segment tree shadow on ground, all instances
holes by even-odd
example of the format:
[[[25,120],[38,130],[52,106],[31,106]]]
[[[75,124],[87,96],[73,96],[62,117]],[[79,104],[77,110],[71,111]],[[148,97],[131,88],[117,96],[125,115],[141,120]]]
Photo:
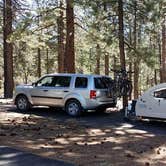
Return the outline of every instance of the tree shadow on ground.
[[[119,112],[112,112],[101,114],[93,112],[84,114],[84,116],[77,118],[72,118],[61,111],[50,111],[45,108],[36,108],[27,113],[19,113],[23,115],[21,119],[17,119],[16,117],[12,124],[12,118],[7,124],[1,124],[1,128],[3,132],[1,132],[0,140],[2,143],[25,149],[31,152],[48,157],[63,160],[74,163],[76,165],[89,165],[93,166],[100,165],[135,165],[133,166],[142,165],[166,165],[166,152],[165,137],[166,139],[165,123],[158,122],[154,123],[144,122],[138,122],[126,123],[123,119],[123,113]],[[13,113],[18,113],[16,109],[10,109],[6,112]]]

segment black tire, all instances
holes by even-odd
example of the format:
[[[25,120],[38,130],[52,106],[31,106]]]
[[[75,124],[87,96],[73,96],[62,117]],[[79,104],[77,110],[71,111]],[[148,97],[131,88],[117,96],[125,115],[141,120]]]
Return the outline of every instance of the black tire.
[[[97,108],[96,111],[98,113],[105,113],[106,109],[107,108],[102,107],[104,108],[100,107],[102,108]]]
[[[72,99],[74,100],[70,100],[66,103],[65,107],[65,111],[69,114],[68,115],[75,117],[76,117],[80,116],[82,112],[82,108],[80,102],[76,100]]]
[[[54,111],[56,108],[52,106],[49,106],[49,109],[52,111]]]
[[[111,104],[111,107],[116,107],[117,103],[118,102],[115,102]]]
[[[16,105],[18,110],[22,111],[26,111],[30,110],[31,106],[30,102],[29,102],[27,97],[25,95],[21,95],[17,97],[16,100]]]

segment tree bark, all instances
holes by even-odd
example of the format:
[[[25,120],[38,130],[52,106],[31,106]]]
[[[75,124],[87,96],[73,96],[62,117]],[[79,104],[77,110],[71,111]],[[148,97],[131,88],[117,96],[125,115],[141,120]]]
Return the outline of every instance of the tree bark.
[[[139,76],[139,61],[137,57],[135,58],[134,67],[134,99],[137,99],[139,94],[138,95],[139,90],[138,86]],[[137,21],[137,3],[135,0],[134,11],[134,29],[133,33],[134,39],[134,49],[136,54],[137,40],[137,31],[136,27],[137,29],[137,23],[136,25]]]
[[[138,92],[139,92],[138,88],[139,74],[139,62],[137,61],[135,62],[134,63],[134,99],[137,99],[139,95]]]
[[[156,86],[158,82],[157,79],[157,70],[155,68],[154,73],[154,82]]]
[[[162,60],[161,47],[161,39],[160,32],[158,32],[158,50],[159,58],[158,56],[159,60],[159,64],[160,66],[159,73],[160,79],[160,83],[162,83]]]
[[[37,75],[39,79],[41,76],[41,49],[39,46],[37,49]],[[40,5],[39,0],[36,0],[38,8],[40,8]],[[38,26],[40,26],[40,18],[39,16],[37,22],[38,20]],[[40,35],[39,34],[38,39],[39,44],[41,40]],[[40,11],[38,14],[41,15]],[[41,29],[41,33],[42,35],[42,31]]]
[[[12,0],[4,0],[3,3],[3,43],[4,49],[3,47],[4,64],[4,97],[7,98],[12,98],[13,94],[14,81],[13,80],[13,44],[7,41],[12,33]]]
[[[116,69],[117,61],[115,54],[113,57],[113,70],[116,70],[117,68]],[[115,71],[113,76],[114,78],[115,80],[116,75]]]
[[[99,76],[100,72],[100,48],[99,44],[97,44],[96,49],[96,69],[95,74],[98,74]]]
[[[133,63],[129,62],[129,79],[132,83],[132,64]],[[129,97],[129,100],[132,100],[132,92]]]
[[[109,53],[105,53],[105,75],[109,75]],[[105,0],[103,6],[104,4],[104,11],[107,12],[107,2]]]
[[[123,26],[124,28],[123,21],[123,0],[118,0],[118,9],[119,15],[118,13],[119,25],[119,42],[120,58],[121,67],[124,71],[126,68],[125,56],[124,47],[124,31]]]
[[[71,73],[75,73],[75,57],[74,40],[74,19],[73,0],[66,0],[66,6],[67,4],[66,11],[66,42],[65,55],[64,59],[65,57],[65,72]]]
[[[46,72],[48,75],[49,71],[49,51],[47,47],[46,49]]]
[[[120,56],[120,60],[121,68],[124,70],[126,70],[125,53],[124,50],[124,31],[123,27],[124,29],[123,20],[123,0],[118,0],[118,11],[119,27],[119,44]],[[123,96],[123,109],[126,109],[124,108],[128,105],[128,101],[127,96]]]
[[[37,75],[39,79],[41,76],[41,51],[39,47],[37,50]]]
[[[161,72],[162,70],[161,74],[162,78],[161,77],[161,82],[166,82],[166,24],[165,26],[166,21],[164,20],[166,20],[164,17],[162,24],[162,55],[161,53],[162,58],[161,58],[162,60],[161,65],[162,69]]]
[[[132,77],[132,69],[133,71],[132,62],[132,57],[129,57],[129,71],[130,71],[129,75],[129,79],[132,83],[133,85],[133,83],[132,80],[133,82]],[[132,27],[130,22],[129,33],[129,40],[131,46],[132,44]],[[129,97],[129,100],[132,100],[133,93],[133,89]]]
[[[63,13],[63,9],[62,11],[63,4],[62,0],[60,2],[60,8],[59,17],[57,18],[58,32],[58,71],[59,73],[63,73],[64,71],[64,54],[65,50],[63,49],[65,49],[64,40],[64,28]]]
[[[105,53],[105,75],[109,75],[109,54],[107,53]]]

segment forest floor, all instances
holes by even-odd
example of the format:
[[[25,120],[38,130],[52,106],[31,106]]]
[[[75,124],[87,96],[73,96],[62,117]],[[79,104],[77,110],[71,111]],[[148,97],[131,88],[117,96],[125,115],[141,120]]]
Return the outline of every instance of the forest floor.
[[[84,114],[81,118],[71,118],[62,111],[51,111],[47,108],[36,108],[29,112],[25,113],[20,112],[7,100],[0,100],[0,145],[12,147],[18,149],[35,154],[53,159],[61,160],[79,166],[143,166],[141,165],[150,166],[162,166],[166,165],[166,126],[164,122],[150,122],[146,121],[140,122],[125,122],[123,119],[123,113],[117,110],[110,110],[106,113],[101,114],[93,112]]]

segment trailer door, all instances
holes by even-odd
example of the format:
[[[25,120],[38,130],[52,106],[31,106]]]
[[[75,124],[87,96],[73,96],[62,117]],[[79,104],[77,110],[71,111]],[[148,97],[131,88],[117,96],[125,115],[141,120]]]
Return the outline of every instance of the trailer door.
[[[154,103],[152,109],[152,114],[156,116],[156,118],[166,118],[166,88],[161,88],[163,89],[159,89],[155,91],[154,92]]]

